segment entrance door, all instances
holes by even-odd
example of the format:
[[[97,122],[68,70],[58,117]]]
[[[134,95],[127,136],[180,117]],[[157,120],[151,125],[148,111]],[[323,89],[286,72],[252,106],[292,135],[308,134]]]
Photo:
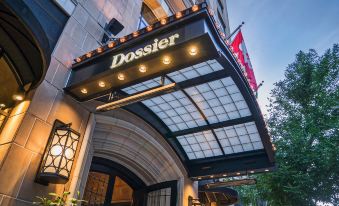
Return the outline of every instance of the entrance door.
[[[149,186],[146,186],[144,182],[140,178],[123,166],[106,159],[94,157],[92,162],[85,189],[83,199],[87,201],[83,206],[176,206],[177,200],[177,181],[172,181],[164,182]]]

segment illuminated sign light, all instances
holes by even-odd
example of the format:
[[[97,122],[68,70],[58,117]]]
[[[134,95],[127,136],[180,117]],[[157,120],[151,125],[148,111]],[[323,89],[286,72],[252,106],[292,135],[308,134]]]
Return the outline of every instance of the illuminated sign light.
[[[175,45],[175,40],[180,37],[178,33],[173,35],[168,37],[169,38],[164,38],[160,40],[156,39],[154,39],[154,43],[145,46],[145,47],[137,49],[135,52],[130,52],[126,54],[121,53],[114,56],[113,55],[113,60],[110,68],[113,69],[122,65],[125,63],[127,63],[131,62],[135,60],[159,51]]]

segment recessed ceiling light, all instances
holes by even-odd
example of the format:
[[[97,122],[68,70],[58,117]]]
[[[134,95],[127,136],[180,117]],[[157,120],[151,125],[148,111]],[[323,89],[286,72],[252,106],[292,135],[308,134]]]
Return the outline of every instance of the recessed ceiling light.
[[[198,180],[201,180],[203,178],[199,177],[198,176]]]
[[[228,174],[223,174],[224,177],[228,176],[226,175]]]
[[[77,57],[79,58],[76,58],[76,62],[79,62],[77,63],[81,62],[81,58]]]
[[[107,86],[106,85],[104,81],[99,81],[98,84],[98,86],[103,88],[103,87]]]
[[[86,88],[82,88],[84,89],[81,89],[81,93],[85,94],[89,93],[88,92]]]
[[[125,75],[121,73],[118,74],[118,79],[122,81],[123,80],[125,80]]]
[[[145,65],[141,65],[139,66],[139,70],[141,73],[145,73],[147,71],[147,67]]]
[[[189,48],[189,53],[191,56],[195,56],[198,52],[198,51],[197,47],[193,46]]]
[[[210,178],[214,178],[213,174],[212,176],[211,174]]]
[[[92,55],[91,51],[90,53],[89,51],[86,55],[86,57],[90,58]]]
[[[122,43],[124,43],[126,41],[126,37],[122,37],[118,40]]]
[[[240,175],[242,173],[238,172],[237,171],[236,175]]]
[[[163,63],[167,65],[171,63],[171,58],[168,56],[164,56],[163,59]]]
[[[251,172],[250,170],[250,173],[254,173],[253,169]]]
[[[265,172],[268,172],[269,170],[270,169],[265,169]]]

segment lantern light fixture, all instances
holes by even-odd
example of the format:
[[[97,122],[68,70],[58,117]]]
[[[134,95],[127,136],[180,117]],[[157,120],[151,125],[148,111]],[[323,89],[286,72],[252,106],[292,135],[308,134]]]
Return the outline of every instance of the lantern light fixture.
[[[41,184],[48,185],[48,183],[59,184],[64,184],[69,181],[71,170],[73,165],[78,144],[79,140],[80,134],[75,131],[71,128],[71,124],[65,124],[59,120],[55,120],[45,151],[43,155],[43,158],[40,164],[39,170],[36,177],[36,182]]]

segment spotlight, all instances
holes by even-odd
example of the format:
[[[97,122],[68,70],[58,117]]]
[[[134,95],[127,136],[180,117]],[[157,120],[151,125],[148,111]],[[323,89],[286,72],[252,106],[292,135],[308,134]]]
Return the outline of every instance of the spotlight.
[[[175,15],[177,19],[181,18],[182,17],[182,13],[181,12],[177,12]]]
[[[138,31],[136,31],[132,33],[133,37],[137,37],[139,35]]]
[[[108,45],[109,48],[113,48],[115,43],[114,42],[110,42]]]
[[[145,65],[141,65],[139,66],[139,70],[141,73],[145,73],[147,71],[147,67]]]
[[[100,53],[104,50],[102,49],[104,48],[100,47],[98,49],[97,47],[97,52]]]
[[[189,53],[191,56],[195,56],[198,52],[198,51],[197,47],[193,46],[189,48]]]
[[[126,37],[122,37],[118,40],[122,43],[124,43],[126,41]]]
[[[86,88],[82,88],[84,89],[81,89],[81,93],[85,94],[89,93],[88,92]]]
[[[146,27],[147,32],[148,31],[150,31],[154,28],[150,25]]]
[[[167,22],[167,20],[165,19],[161,19],[160,22],[161,25],[165,25]]]
[[[198,11],[199,7],[198,5],[193,5],[192,10],[194,12]]]
[[[99,81],[98,84],[98,86],[103,88],[103,87],[107,86],[106,85],[104,81]]]
[[[118,74],[118,79],[122,81],[125,80],[125,75],[121,73]]]
[[[168,56],[164,56],[163,59],[163,64],[166,64],[167,65],[171,63],[171,58]]]

